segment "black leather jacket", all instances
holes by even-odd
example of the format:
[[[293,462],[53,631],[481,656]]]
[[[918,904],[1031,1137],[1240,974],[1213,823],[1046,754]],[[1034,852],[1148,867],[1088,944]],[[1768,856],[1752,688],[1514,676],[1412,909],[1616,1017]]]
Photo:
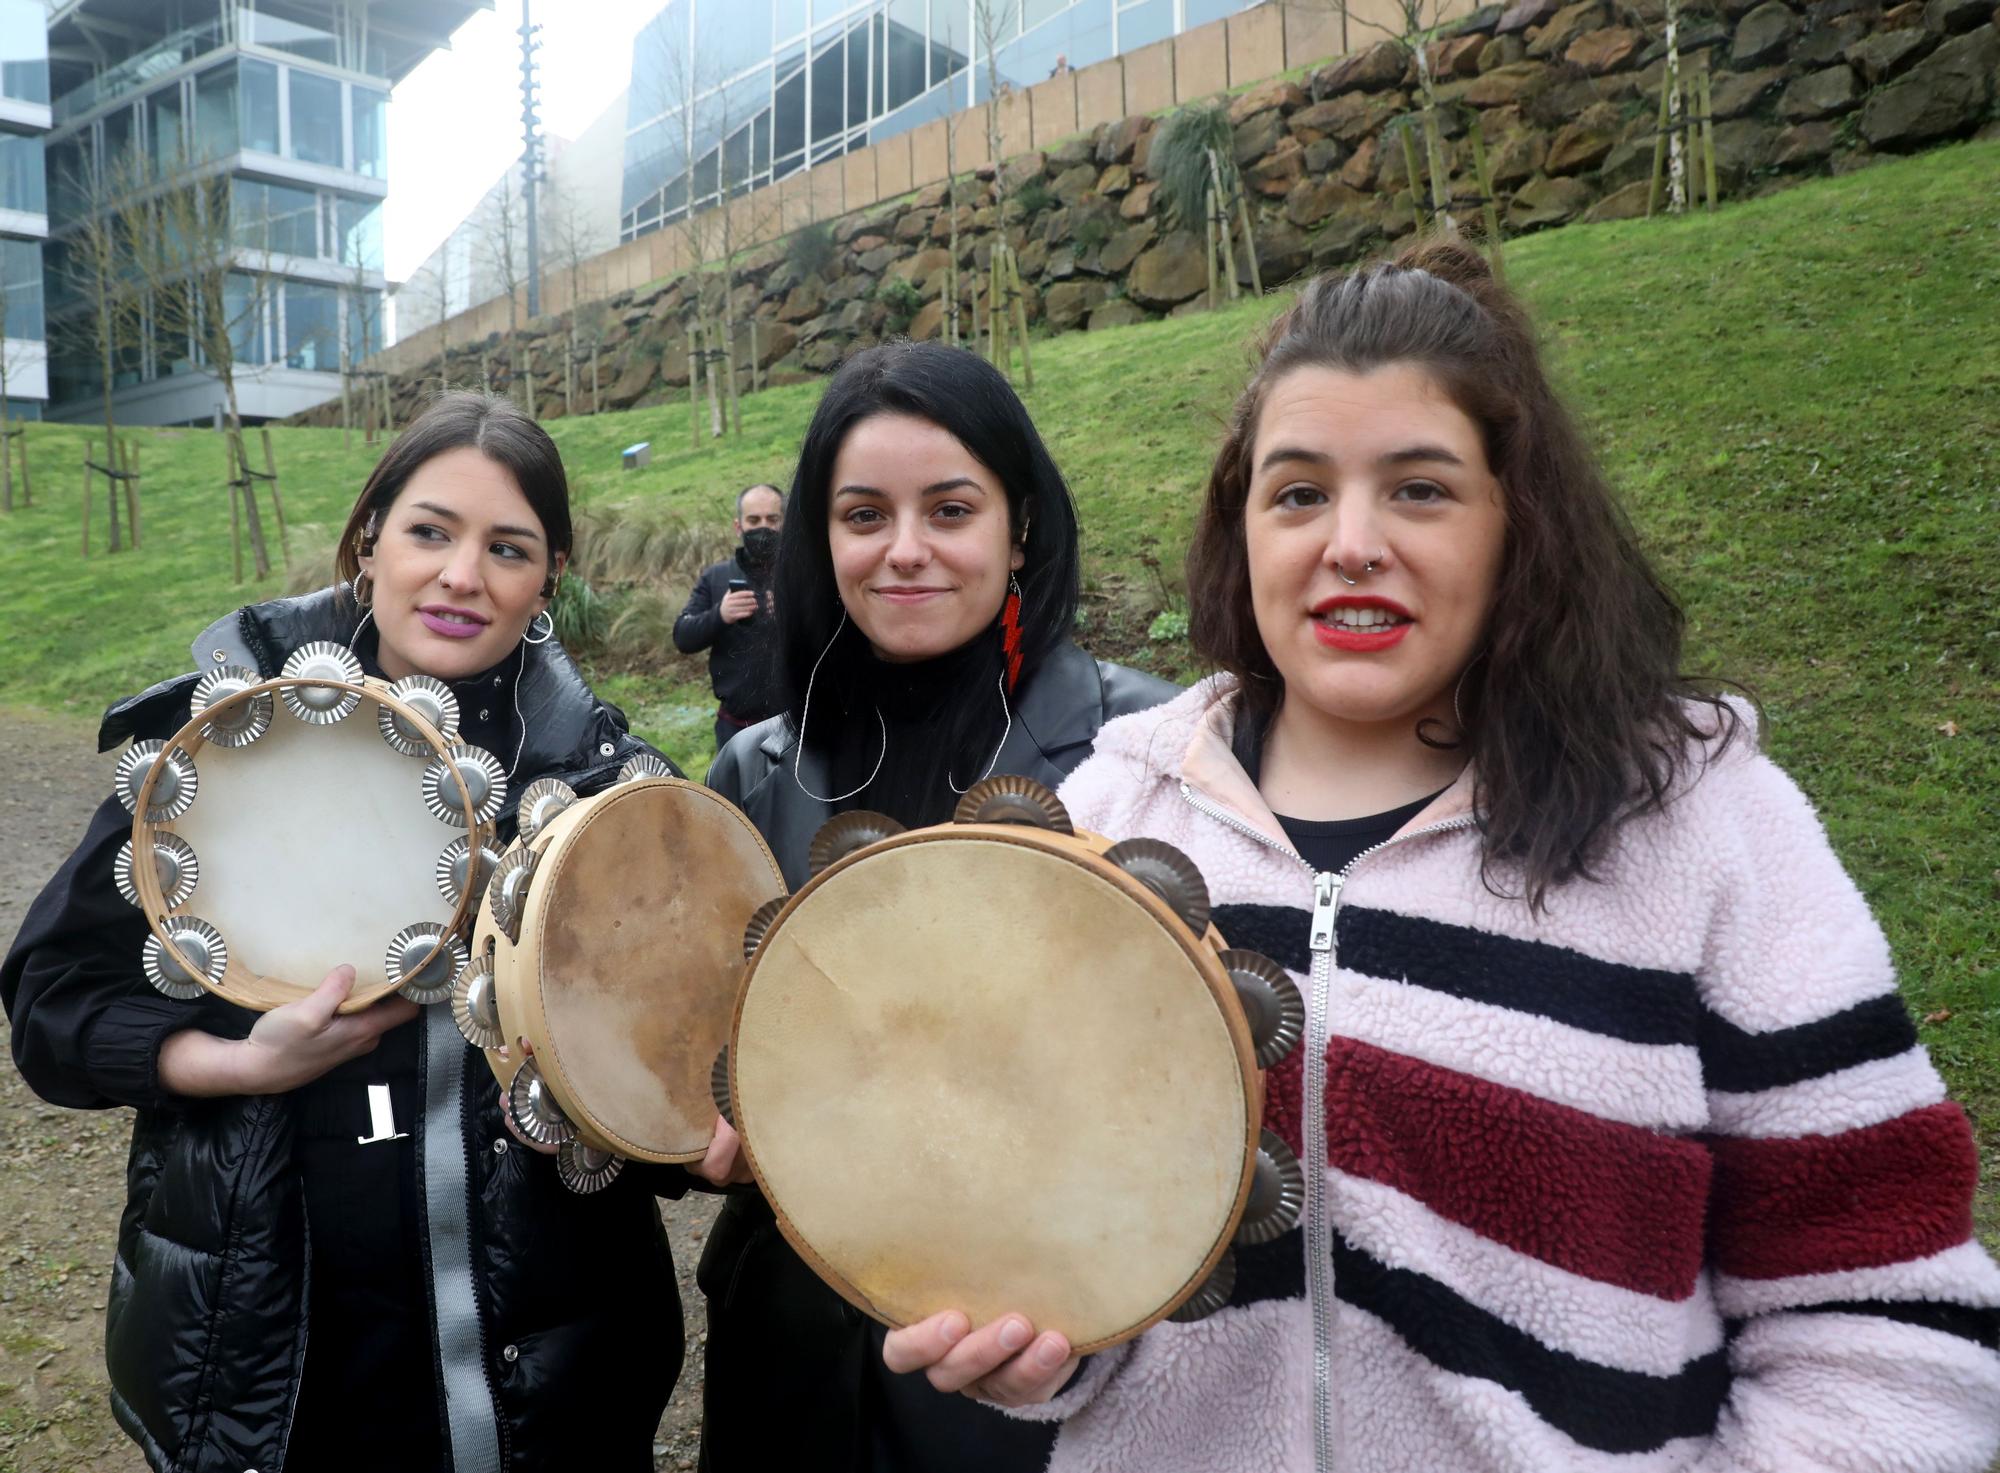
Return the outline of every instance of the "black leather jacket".
[[[182,1473],[278,1473],[284,1467],[306,1343],[309,1257],[289,1095],[189,1100],[163,1095],[156,1076],[158,1047],[168,1033],[191,1025],[241,1037],[252,1019],[221,1001],[177,1002],[152,990],[136,965],[146,924],[112,887],[111,861],[131,822],[114,800],[34,905],[0,972],[17,1065],[38,1095],[76,1108],[136,1107],[127,1194],[106,1318],[106,1350],[115,1414],[154,1468]],[[682,1335],[677,1289],[653,1190],[676,1191],[685,1178],[631,1170],[599,1195],[578,1198],[559,1183],[553,1159],[526,1151],[507,1136],[486,1062],[462,1040],[445,1007],[428,1007],[416,1022],[422,1114],[414,1124],[426,1286],[438,1378],[438,1409],[456,1470],[584,1468],[651,1470],[651,1440],[681,1363]],[[530,647],[518,686],[525,737],[511,792],[542,775],[560,775],[585,793],[606,786],[626,759],[648,748],[627,733],[621,712],[597,700],[559,644]],[[274,675],[289,652],[314,639],[348,640],[357,614],[347,596],[331,591],[241,609],[210,627],[193,646],[197,666],[237,663]],[[111,707],[99,743],[171,735],[185,720],[193,673]],[[386,1444],[380,1466],[400,1466]]]
[[[1178,694],[1178,688],[1156,676],[1093,658],[1073,644],[1063,643],[1047,656],[1020,696],[1012,728],[994,761],[993,772],[1031,777],[1053,789],[1088,755],[1100,727],[1113,717],[1160,704]],[[715,759],[707,778],[708,785],[736,803],[759,829],[779,861],[789,887],[796,890],[807,878],[806,853],[813,835],[834,810],[806,795],[794,779],[794,758],[799,758],[798,776],[813,792],[830,793],[832,780],[824,754],[810,748],[800,755],[791,729],[782,717],[773,717],[735,736]]]

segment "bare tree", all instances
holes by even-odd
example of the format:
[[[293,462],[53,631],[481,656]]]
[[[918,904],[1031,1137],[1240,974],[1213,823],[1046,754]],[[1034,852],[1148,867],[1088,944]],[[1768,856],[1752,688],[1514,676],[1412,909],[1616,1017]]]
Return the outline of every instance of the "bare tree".
[[[516,166],[511,165],[488,194],[477,217],[474,249],[487,273],[505,296],[508,312],[508,365],[511,378],[518,382],[524,379],[520,356],[520,301],[527,280],[526,219],[523,197],[516,178]],[[523,403],[533,413],[531,389]]]
[[[568,307],[564,315],[565,350],[564,413],[574,414],[582,339],[582,289],[585,264],[605,247],[601,233],[563,176],[553,174],[543,186],[540,196],[541,225],[548,262],[566,282]]]
[[[727,206],[751,189],[754,165],[748,134],[757,106],[747,99],[733,99],[721,84],[714,59],[701,57],[688,34],[672,35],[663,29],[653,33],[657,64],[649,70],[659,81],[650,100],[657,116],[670,120],[678,133],[685,180],[685,202],[673,224],[687,248],[691,344],[710,399],[711,437],[719,437],[731,421],[740,433],[735,336],[734,259],[749,242],[739,238],[738,214]],[[712,290],[708,278],[712,266],[720,268],[719,292]]]
[[[24,434],[12,425],[10,402],[13,375],[34,359],[30,351],[16,345],[19,341],[5,331],[5,324],[17,304],[9,272],[5,268],[4,256],[0,256],[0,511],[11,512],[15,506],[12,440]],[[22,439],[23,478],[21,505],[31,504],[30,488],[25,476],[26,460],[26,440]]]
[[[145,297],[143,283],[128,264],[151,231],[151,216],[144,194],[149,172],[141,153],[133,147],[111,157],[100,157],[90,150],[59,182],[60,189],[74,200],[78,221],[65,243],[60,271],[82,304],[82,312],[63,321],[61,335],[97,359],[107,444],[107,464],[115,464],[117,424],[113,394],[118,371],[142,354],[145,336]],[[109,500],[109,550],[120,551],[119,480],[107,477]]]
[[[225,428],[238,473],[245,523],[257,578],[269,575],[270,560],[256,494],[244,469],[248,464],[238,394],[239,353],[248,346],[251,364],[261,361],[260,341],[267,304],[273,296],[274,220],[255,194],[238,200],[230,174],[216,165],[197,165],[159,174],[152,197],[159,228],[135,244],[131,263],[145,284],[155,335],[185,340],[222,390]],[[334,358],[339,329],[337,317],[311,345],[317,357]]]

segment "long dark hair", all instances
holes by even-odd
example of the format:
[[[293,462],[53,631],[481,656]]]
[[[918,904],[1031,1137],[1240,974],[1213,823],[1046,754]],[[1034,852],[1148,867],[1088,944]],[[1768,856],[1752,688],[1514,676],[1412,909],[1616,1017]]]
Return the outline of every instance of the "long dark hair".
[[[471,390],[440,393],[398,436],[371,472],[347,519],[335,553],[337,579],[353,587],[361,573],[358,557],[371,549],[391,507],[417,468],[436,456],[458,448],[474,448],[509,470],[541,523],[550,559],[550,576],[543,593],[553,594],[553,558],[572,551],[573,535],[567,479],[559,452],[548,434],[514,402],[500,396]]]
[[[826,651],[813,691],[809,741],[830,752],[849,740],[876,746],[874,665],[866,639],[851,620],[835,640],[842,612],[831,560],[827,512],[835,461],[846,436],[860,421],[882,412],[920,417],[953,435],[1000,483],[1007,497],[1009,526],[1025,558],[1016,576],[1021,590],[1022,690],[1032,681],[1039,663],[1069,635],[1079,600],[1078,528],[1069,491],[1021,402],[1002,373],[970,352],[937,343],[896,341],[856,353],[833,376],[806,431],[787,504],[773,585],[778,591],[774,661],[778,692],[795,734],[805,725],[805,695],[815,662]],[[940,738],[930,749],[945,764],[958,757],[960,772],[982,740],[989,748],[1000,717],[994,686],[1002,660],[998,632],[972,640],[963,677],[937,718]]]
[[[1187,561],[1191,638],[1202,655],[1238,677],[1245,711],[1267,718],[1283,700],[1283,684],[1254,624],[1245,537],[1245,513],[1259,413],[1273,383],[1298,367],[1315,366],[1362,374],[1396,362],[1419,365],[1478,427],[1507,508],[1506,549],[1483,641],[1457,692],[1465,730],[1442,737],[1463,748],[1472,768],[1486,884],[1500,894],[1503,872],[1539,910],[1552,886],[1590,874],[1622,820],[1662,806],[1705,742],[1734,737],[1740,720],[1718,694],[1679,671],[1685,616],[1651,565],[1580,431],[1547,380],[1528,315],[1475,250],[1444,241],[1413,246],[1392,262],[1313,280],[1266,332],[1211,473]]]

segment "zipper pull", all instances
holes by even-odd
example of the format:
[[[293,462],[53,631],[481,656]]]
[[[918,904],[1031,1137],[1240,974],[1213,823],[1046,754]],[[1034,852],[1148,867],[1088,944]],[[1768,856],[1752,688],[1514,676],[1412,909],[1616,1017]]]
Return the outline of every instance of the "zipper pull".
[[[1314,876],[1314,900],[1309,946],[1313,952],[1330,952],[1334,944],[1334,919],[1343,877],[1335,872],[1322,872]]]

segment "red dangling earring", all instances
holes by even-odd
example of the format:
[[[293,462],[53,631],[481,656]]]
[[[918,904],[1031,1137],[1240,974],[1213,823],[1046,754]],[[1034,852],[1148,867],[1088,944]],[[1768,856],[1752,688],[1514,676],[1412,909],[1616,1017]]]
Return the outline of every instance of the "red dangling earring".
[[[1022,667],[1020,616],[1021,596],[1017,579],[1010,575],[1009,590],[1001,612],[1001,626],[1007,690],[1011,695],[1018,682]]]

